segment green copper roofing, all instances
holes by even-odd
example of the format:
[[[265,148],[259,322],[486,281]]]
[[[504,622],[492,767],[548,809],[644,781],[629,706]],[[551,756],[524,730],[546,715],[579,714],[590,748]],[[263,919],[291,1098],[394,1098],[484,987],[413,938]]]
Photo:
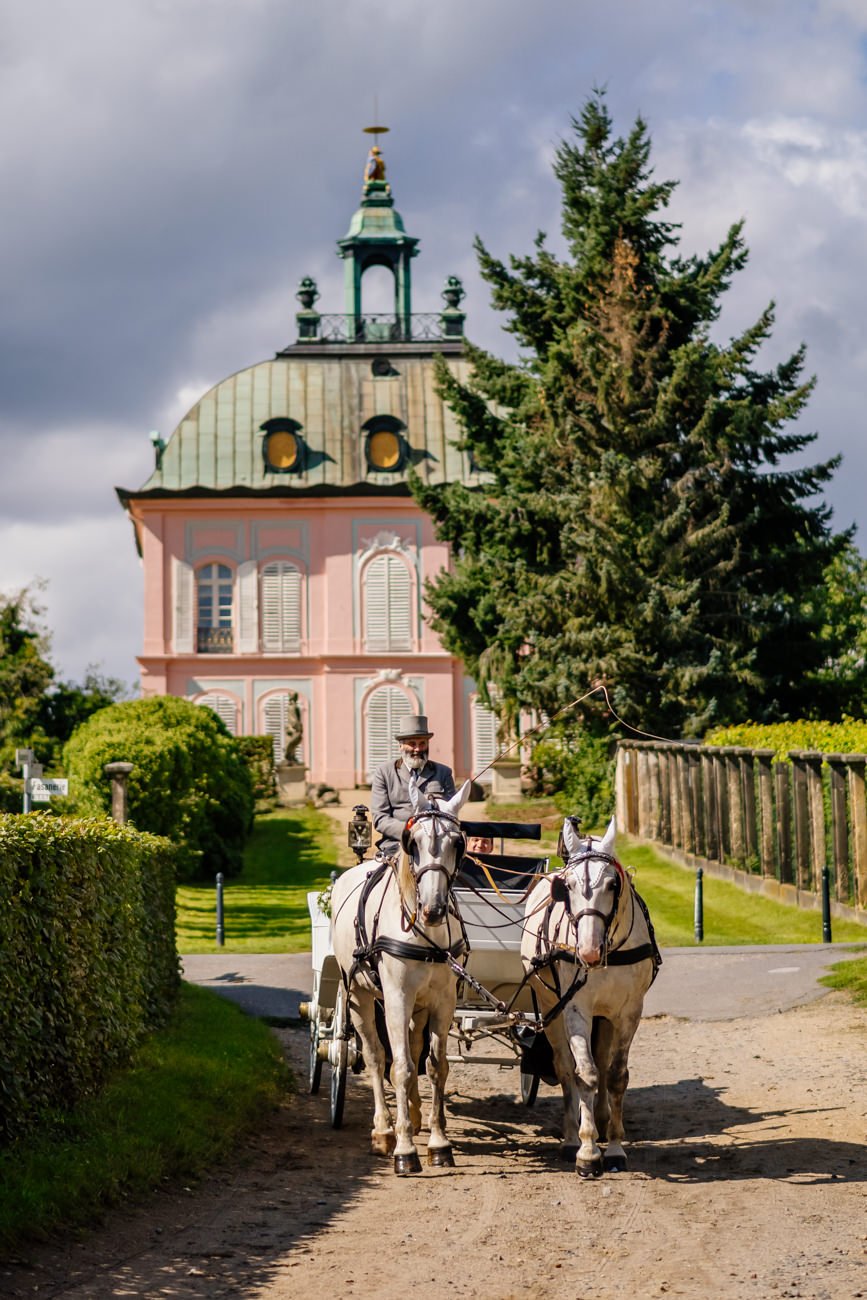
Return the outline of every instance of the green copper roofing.
[[[455,417],[435,391],[433,349],[426,355],[392,355],[384,373],[371,351],[343,348],[341,354],[280,356],[243,370],[217,384],[193,406],[161,449],[155,446],[157,467],[139,490],[117,489],[123,500],[138,496],[236,491],[285,495],[344,495],[407,491],[406,478],[411,466],[428,482],[479,481],[466,456],[452,444],[461,437]],[[296,425],[304,448],[304,466],[299,472],[281,473],[267,467],[263,451],[269,420]],[[369,468],[365,453],[366,436],[375,418],[384,416],[391,427],[400,427],[407,454],[400,468],[389,472]],[[447,364],[462,381],[468,378],[469,365],[459,354],[447,357]]]

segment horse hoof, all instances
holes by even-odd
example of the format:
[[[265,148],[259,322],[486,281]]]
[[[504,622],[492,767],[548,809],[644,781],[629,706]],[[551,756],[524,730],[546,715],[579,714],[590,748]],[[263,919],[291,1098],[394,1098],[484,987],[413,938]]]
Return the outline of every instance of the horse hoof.
[[[624,1153],[619,1155],[605,1156],[603,1160],[604,1171],[608,1173],[619,1173],[627,1171],[627,1159]]]
[[[394,1166],[395,1174],[399,1176],[420,1173],[422,1168],[418,1153],[414,1151],[410,1154],[400,1155],[395,1155],[394,1160]]]
[[[565,1145],[560,1147],[560,1156],[563,1161],[573,1165],[577,1160],[578,1146],[567,1146]]]
[[[451,1146],[445,1146],[431,1149],[430,1147],[427,1154],[428,1164],[433,1167],[455,1167],[455,1162],[453,1152]]]
[[[603,1173],[603,1162],[601,1156],[590,1160],[576,1160],[576,1171],[580,1177],[587,1179],[593,1178],[594,1179],[601,1177]]]

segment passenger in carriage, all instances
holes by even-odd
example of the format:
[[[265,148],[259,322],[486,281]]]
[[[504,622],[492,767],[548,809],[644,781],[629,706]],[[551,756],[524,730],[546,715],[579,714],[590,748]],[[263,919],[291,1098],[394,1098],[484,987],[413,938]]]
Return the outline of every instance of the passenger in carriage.
[[[400,757],[382,764],[373,774],[371,794],[371,809],[374,828],[382,836],[377,845],[377,859],[390,858],[398,853],[402,834],[412,814],[409,787],[411,779],[415,782],[419,791],[430,798],[451,798],[455,793],[453,773],[448,766],[432,761],[429,756],[429,742],[434,733],[429,730],[427,717],[423,715],[409,715],[395,735],[400,747]]]

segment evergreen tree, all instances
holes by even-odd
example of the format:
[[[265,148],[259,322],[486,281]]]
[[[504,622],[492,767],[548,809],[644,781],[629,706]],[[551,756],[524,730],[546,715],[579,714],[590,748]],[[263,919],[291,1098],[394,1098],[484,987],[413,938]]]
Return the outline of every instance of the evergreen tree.
[[[463,426],[462,445],[485,476],[482,487],[412,485],[415,496],[453,547],[454,567],[427,584],[434,625],[448,648],[459,656],[502,715],[526,705],[552,713],[605,677],[615,708],[630,724],[665,735],[700,734],[714,721],[838,713],[845,705],[820,671],[828,655],[820,593],[825,572],[849,537],[834,534],[820,494],[838,461],[791,469],[787,458],[808,448],[815,435],[790,431],[813,387],[803,376],[804,349],[770,372],[756,369],[756,354],[772,332],[773,308],[726,346],[710,339],[723,295],[747,258],[740,223],[732,226],[720,246],[703,257],[678,255],[678,227],[663,217],[675,185],[652,177],[649,132],[639,118],[627,138],[615,138],[603,95],[595,93],[573,124],[574,136],[559,147],[554,168],[563,193],[562,226],[569,258],[557,259],[540,233],[532,255],[501,262],[476,240],[481,271],[522,350],[522,361],[512,365],[472,346],[473,379],[463,386],[440,364],[439,387]]]

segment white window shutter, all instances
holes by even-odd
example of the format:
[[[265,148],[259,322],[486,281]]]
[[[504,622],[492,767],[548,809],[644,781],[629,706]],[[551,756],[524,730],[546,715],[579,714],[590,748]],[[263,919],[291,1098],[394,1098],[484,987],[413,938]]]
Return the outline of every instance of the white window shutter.
[[[241,563],[238,568],[238,599],[239,621],[238,644],[239,653],[254,653],[258,651],[258,569],[256,561],[252,560]]]
[[[173,629],[172,642],[175,654],[192,654],[194,649],[194,575],[192,566],[175,556],[173,563]]]
[[[278,561],[267,564],[262,573],[262,638],[263,648],[268,651],[299,652],[301,648],[302,616],[301,611],[302,589],[302,575],[296,566],[288,562]]]
[[[197,705],[210,707],[223,722],[231,735],[236,735],[238,725],[237,704],[231,697],[217,693],[211,693],[202,697],[197,701]]]
[[[286,695],[271,695],[264,703],[265,733],[272,737],[275,763],[283,762],[285,755],[286,704]]]
[[[412,713],[414,707],[402,690],[392,686],[384,686],[375,690],[368,698],[365,737],[367,780],[372,779],[373,771],[381,764],[397,757],[399,753],[399,747],[394,735],[403,719]]]
[[[497,753],[497,720],[495,714],[483,704],[479,697],[474,697],[471,704],[471,728],[474,775],[480,773],[492,763]],[[490,771],[484,774],[487,780],[491,779]]]
[[[372,652],[409,650],[413,648],[411,599],[412,587],[409,570],[401,559],[393,555],[378,555],[368,565],[365,571],[365,648]]]

